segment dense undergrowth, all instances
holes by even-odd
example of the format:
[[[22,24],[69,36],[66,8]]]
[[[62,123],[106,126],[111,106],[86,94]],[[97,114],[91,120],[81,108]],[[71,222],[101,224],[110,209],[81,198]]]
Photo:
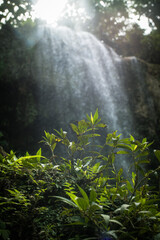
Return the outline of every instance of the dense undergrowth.
[[[42,141],[49,147],[51,154],[49,158],[42,155],[40,148],[34,157],[27,152],[25,156],[17,158],[15,152],[6,153],[1,150],[0,160],[0,238],[4,240],[10,239],[13,240],[59,240],[63,239],[72,240],[89,240],[93,239],[97,240],[118,239],[134,240],[151,239],[156,240],[160,239],[160,191],[158,182],[160,178],[159,170],[160,166],[153,170],[146,170],[145,164],[149,164],[149,148],[150,144],[145,137],[142,142],[138,141],[132,136],[128,138],[123,138],[115,132],[106,134],[105,140],[103,144],[97,146],[97,139],[102,138],[98,131],[102,129],[104,133],[106,127],[99,118],[97,109],[94,115],[87,115],[87,119],[71,125],[73,132],[73,138],[69,139],[67,132],[62,130],[51,133],[45,132],[45,136]],[[125,173],[120,164],[115,164],[127,156],[126,161],[130,162],[130,166]],[[160,150],[155,150],[155,161],[160,161]],[[57,148],[60,144],[61,148]]]

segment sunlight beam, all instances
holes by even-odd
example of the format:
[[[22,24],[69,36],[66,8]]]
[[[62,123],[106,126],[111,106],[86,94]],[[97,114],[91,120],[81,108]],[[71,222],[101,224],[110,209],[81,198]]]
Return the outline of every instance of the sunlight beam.
[[[39,0],[37,4],[35,5],[34,10],[34,14],[36,18],[39,18],[45,20],[47,24],[56,24],[56,22],[60,17],[65,7],[67,0]]]

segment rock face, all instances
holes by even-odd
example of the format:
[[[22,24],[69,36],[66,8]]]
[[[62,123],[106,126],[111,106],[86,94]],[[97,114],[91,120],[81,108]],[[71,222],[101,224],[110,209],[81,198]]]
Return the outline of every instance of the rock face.
[[[32,151],[38,148],[36,143],[41,140],[44,130],[48,131],[52,131],[61,127],[68,131],[67,127],[70,122],[82,119],[87,113],[94,112],[98,106],[100,115],[104,121],[108,123],[108,131],[112,131],[117,130],[126,137],[131,134],[138,138],[146,137],[157,142],[159,141],[160,97],[160,70],[159,66],[151,65],[134,57],[126,58],[121,58],[109,47],[104,45],[91,34],[82,32],[75,32],[65,28],[53,29],[45,29],[39,34],[35,43],[30,46],[24,44],[23,40],[14,38],[10,47],[14,45],[14,49],[5,52],[1,58],[1,64],[2,70],[0,76],[0,106],[1,108],[0,131],[4,136],[10,146],[16,150]],[[1,146],[5,139],[1,138]]]
[[[150,138],[148,139],[159,139],[160,127],[159,128],[160,118],[160,66],[158,65],[149,64],[141,59],[137,59],[131,57],[131,58],[123,58],[124,64],[124,69],[126,69],[125,79],[126,87],[129,97],[130,105],[132,109],[132,112],[134,116],[134,121],[136,132],[140,134],[140,136],[145,136]]]
[[[156,133],[159,140],[160,140],[160,65],[155,65],[147,64],[146,62],[147,68],[146,75],[147,85],[149,90],[152,97],[154,106],[153,106],[156,114],[150,117],[154,120],[155,132]],[[154,118],[155,116],[155,120]]]

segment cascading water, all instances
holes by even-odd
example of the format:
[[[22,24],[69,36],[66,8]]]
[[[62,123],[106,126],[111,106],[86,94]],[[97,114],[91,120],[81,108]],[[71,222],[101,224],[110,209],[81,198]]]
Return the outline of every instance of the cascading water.
[[[41,117],[40,121],[41,129],[46,130],[53,131],[54,128],[59,129],[61,126],[65,131],[70,122],[83,119],[87,113],[93,112],[98,108],[103,121],[108,124],[108,133],[117,130],[127,138],[132,131],[133,125],[132,116],[128,102],[128,95],[126,91],[123,70],[123,60],[109,47],[105,46],[91,34],[86,32],[77,32],[65,27],[53,28],[44,28],[42,36],[37,47],[35,64],[34,67],[34,74],[39,78],[40,88],[40,99],[39,103],[41,107]],[[119,167],[127,168],[125,159],[121,159]]]
[[[92,35],[86,32],[77,32],[65,27],[53,28],[55,29],[47,28],[43,29],[43,36],[37,48],[36,60],[37,64],[34,71],[39,80],[41,88],[40,92],[41,94],[41,104],[44,103],[42,114],[48,116],[48,120],[44,123],[44,129],[46,129],[48,121],[52,121],[52,129],[55,127],[61,127],[65,128],[70,122],[84,118],[87,113],[94,112],[98,108],[103,120],[107,123],[110,130],[111,131],[117,130],[125,134],[130,133],[132,126],[132,120],[128,102],[128,97],[126,93],[123,79],[123,75],[119,75],[122,70],[122,60],[110,47],[106,47]]]

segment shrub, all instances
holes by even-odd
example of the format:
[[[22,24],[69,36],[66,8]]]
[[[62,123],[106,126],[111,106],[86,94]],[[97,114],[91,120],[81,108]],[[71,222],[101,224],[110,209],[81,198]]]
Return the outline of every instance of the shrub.
[[[103,144],[97,139],[101,139],[100,129],[106,129],[106,125],[102,123],[97,110],[94,115],[87,115],[87,119],[79,121],[77,124],[70,123],[74,136],[68,137],[68,133],[61,129],[52,133],[45,132],[43,142],[50,148],[51,154],[50,158],[43,157],[40,148],[34,156],[27,154],[23,157],[17,158],[13,151],[6,155],[0,154],[0,165],[1,171],[0,186],[1,190],[0,203],[1,207],[0,212],[0,234],[4,240],[11,239],[41,239],[46,240],[50,239],[59,240],[64,238],[70,240],[94,239],[98,240],[115,239],[132,239],[136,240],[143,239],[150,239],[157,240],[160,236],[159,190],[149,182],[151,178],[159,179],[159,174],[160,166],[153,170],[146,171],[144,165],[149,163],[149,148],[150,144],[145,137],[141,142],[137,140],[132,136],[128,138],[122,138],[116,131],[112,133],[108,133]],[[124,156],[127,156],[126,161],[129,161],[130,165],[128,172],[124,173],[123,168],[118,168],[115,162],[123,160]],[[155,150],[155,156],[160,162],[160,150]]]

